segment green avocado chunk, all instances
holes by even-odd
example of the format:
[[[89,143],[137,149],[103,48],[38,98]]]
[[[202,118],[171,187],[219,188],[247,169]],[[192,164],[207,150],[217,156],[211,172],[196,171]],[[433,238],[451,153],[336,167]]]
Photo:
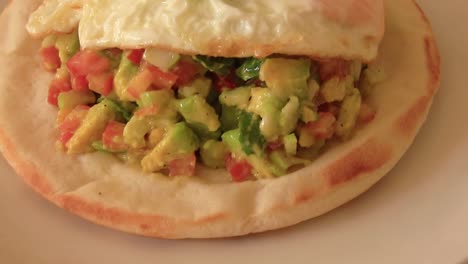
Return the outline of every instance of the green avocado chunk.
[[[203,97],[199,95],[194,95],[187,98],[178,101],[177,105],[180,113],[189,124],[201,124],[205,126],[209,132],[214,132],[218,130],[221,126],[218,115],[213,107],[209,105]]]
[[[59,56],[62,63],[66,63],[72,56],[80,50],[80,45],[77,31],[74,31],[73,33],[61,35],[57,35],[55,42],[55,46],[58,50],[59,52]]]
[[[149,172],[155,172],[164,168],[167,164],[167,163],[184,155],[192,153],[199,148],[199,140],[195,133],[189,128],[185,122],[180,122],[170,127],[163,138],[149,154],[144,157],[141,163],[144,171]]]
[[[310,76],[311,61],[308,59],[296,59],[274,58],[269,58],[263,63],[260,70],[260,79],[266,82],[267,86],[272,89],[273,94],[278,97],[285,100],[292,96],[296,96],[304,100],[308,94],[308,84],[307,82]]]
[[[291,96],[288,102],[281,110],[279,122],[281,129],[281,135],[286,135],[294,131],[296,127],[300,117],[300,103],[299,99],[295,96]]]
[[[86,105],[90,104],[95,103],[96,99],[95,95],[90,91],[81,91],[71,90],[69,91],[60,93],[58,97],[58,105],[59,109],[72,109],[77,106],[80,105]]]
[[[336,134],[343,139],[349,138],[354,127],[360,111],[362,99],[361,100],[361,95],[358,89],[353,89],[350,95],[347,95],[344,99],[341,106],[337,122]]]
[[[105,129],[109,121],[115,119],[116,113],[110,105],[107,99],[91,107],[89,111],[79,127],[73,136],[67,144],[68,154],[77,154],[87,152],[91,150],[91,144],[95,141],[100,140]]]
[[[261,133],[263,134],[268,141],[275,140],[281,133],[280,119],[281,111],[285,104],[285,101],[280,99],[272,94],[271,90],[266,88],[253,88],[251,94],[251,99],[247,111],[259,115],[262,119],[260,126]]]
[[[241,109],[245,109],[248,104],[250,99],[252,87],[248,86],[244,87],[239,87],[231,90],[227,90],[221,93],[219,97],[219,101],[224,105],[229,106],[236,106]]]
[[[139,66],[130,61],[128,58],[130,51],[125,51],[122,55],[120,63],[114,78],[114,89],[117,95],[120,99],[124,101],[128,101],[129,99],[127,95],[127,89],[129,83],[138,72]]]
[[[192,82],[190,84],[179,87],[178,91],[178,95],[182,98],[186,98],[191,96],[194,95],[199,95],[203,97],[203,98],[207,98],[210,93],[212,83],[211,79],[208,78],[203,76],[196,79]]]
[[[151,91],[143,93],[137,103],[140,108],[155,106],[159,109],[158,113],[154,115],[143,116],[133,115],[129,122],[127,124],[124,129],[124,142],[132,148],[144,148],[146,145],[146,141],[145,136],[155,128],[165,128],[174,124],[177,122],[177,109],[175,105],[175,100],[173,90],[158,90],[156,91]]]
[[[220,168],[224,167],[225,161],[224,159],[228,151],[224,143],[219,141],[213,140],[209,140],[204,143],[200,149],[200,155],[203,163],[207,166],[211,168]]]
[[[238,127],[239,117],[242,112],[243,111],[234,106],[227,106],[223,104],[221,104],[221,115],[220,119],[221,123],[221,127],[222,131],[227,131],[232,130]]]
[[[258,178],[272,178],[276,176],[281,176],[283,172],[281,170],[266,159],[259,155],[255,154],[250,155],[246,155],[243,149],[241,141],[241,131],[238,129],[225,132],[222,136],[222,141],[233,154],[238,157],[245,158],[254,169],[254,176]]]

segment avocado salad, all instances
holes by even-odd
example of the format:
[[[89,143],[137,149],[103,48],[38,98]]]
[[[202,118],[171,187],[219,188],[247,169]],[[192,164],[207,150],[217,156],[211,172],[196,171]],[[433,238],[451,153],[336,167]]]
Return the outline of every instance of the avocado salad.
[[[68,154],[79,154],[97,151],[112,154],[127,162],[140,165],[144,172],[158,172],[171,176],[193,176],[198,165],[213,168],[226,168],[235,182],[258,179],[278,177],[308,165],[331,142],[349,140],[357,127],[373,121],[376,111],[366,103],[366,98],[371,91],[375,81],[375,72],[361,62],[336,59],[319,60],[306,57],[275,55],[264,58],[235,58],[211,57],[202,55],[188,56],[156,48],[122,50],[117,48],[98,50],[81,49],[77,31],[68,34],[50,35],[43,40],[40,54],[44,69],[56,74],[48,89],[48,103],[59,108],[57,120],[58,135],[57,146]]]

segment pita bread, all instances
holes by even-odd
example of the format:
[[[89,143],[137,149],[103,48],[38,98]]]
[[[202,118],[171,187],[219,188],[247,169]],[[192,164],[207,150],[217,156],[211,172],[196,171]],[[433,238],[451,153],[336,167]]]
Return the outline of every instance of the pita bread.
[[[4,33],[0,43],[0,90],[0,148],[5,157],[21,177],[36,191],[60,207],[98,224],[141,235],[168,238],[206,238],[236,236],[286,227],[325,213],[352,199],[372,186],[393,167],[410,145],[425,119],[439,84],[439,55],[428,20],[413,0],[385,0],[386,33],[377,58],[374,63],[385,71],[386,77],[369,100],[379,110],[376,119],[358,132],[352,140],[335,146],[321,156],[310,166],[280,178],[239,183],[216,182],[209,179],[222,178],[224,171],[198,170],[199,177],[170,179],[159,175],[143,175],[139,170],[130,167],[105,154],[95,153],[78,156],[69,156],[56,150],[54,144],[56,133],[54,129],[56,110],[46,104],[47,87],[53,76],[42,72],[38,58],[39,42],[31,40],[24,27],[30,13],[42,2],[37,0],[20,0],[12,2],[0,19],[0,28]]]
[[[279,1],[259,0],[255,1],[201,0],[196,1],[178,0],[167,1],[159,0],[92,0],[86,1],[54,0],[46,2],[29,20],[28,29],[33,35],[42,35],[51,31],[66,32],[79,24],[80,42],[84,48],[141,47],[155,46],[177,51],[183,54],[219,56],[228,57],[261,57],[276,53],[295,55],[308,55],[312,57],[338,57],[370,61],[376,57],[378,47],[383,35],[384,27],[383,0],[314,0],[310,1],[296,0],[283,0]],[[81,21],[79,15],[77,6],[82,6]]]

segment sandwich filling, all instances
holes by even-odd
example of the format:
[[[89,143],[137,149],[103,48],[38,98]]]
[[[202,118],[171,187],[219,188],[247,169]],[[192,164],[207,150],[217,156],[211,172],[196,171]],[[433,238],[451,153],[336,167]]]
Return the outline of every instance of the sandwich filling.
[[[308,164],[331,142],[351,139],[356,127],[371,122],[377,112],[365,100],[378,78],[379,72],[368,67],[361,62],[338,59],[317,60],[302,56],[273,55],[263,58],[236,58],[214,57],[199,55],[187,56],[155,48],[122,50],[117,48],[99,50],[81,49],[77,31],[69,34],[52,34],[43,40],[40,52],[44,68],[56,74],[49,88],[48,103],[58,107],[58,147],[71,155],[97,151],[113,154],[121,159],[133,164],[139,164],[145,172],[160,172],[173,176],[195,174],[196,166],[201,165],[213,168],[227,168],[235,182],[249,179],[278,177]]]

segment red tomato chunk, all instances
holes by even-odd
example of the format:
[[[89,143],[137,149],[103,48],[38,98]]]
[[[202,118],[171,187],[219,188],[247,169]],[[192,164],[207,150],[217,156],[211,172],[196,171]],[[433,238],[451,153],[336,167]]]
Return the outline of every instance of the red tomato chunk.
[[[80,127],[81,123],[86,116],[90,107],[88,106],[83,105],[79,105],[72,110],[59,125],[60,136],[59,137],[59,142],[63,144],[64,145],[71,139],[78,128]]]
[[[196,157],[194,153],[191,154],[186,156],[172,161],[168,163],[169,175],[172,176],[192,176],[195,174],[196,162]]]
[[[332,137],[335,131],[336,118],[335,117],[332,113],[328,112],[322,112],[318,114],[320,115],[318,120],[313,122],[309,122],[306,126],[307,130],[316,138],[319,139],[328,139]]]
[[[138,65],[140,65],[141,62],[144,54],[145,49],[135,49],[137,50],[132,50],[127,57],[127,58],[135,64]]]
[[[52,46],[53,47],[48,47],[40,49],[40,54],[42,59],[43,67],[44,67],[46,71],[55,72],[61,66],[61,62],[58,49]]]
[[[115,152],[119,152],[124,151],[128,149],[128,146],[124,143],[123,134],[125,126],[125,124],[118,122],[114,121],[110,121],[107,125],[103,133],[102,138],[102,142],[105,148],[111,151]]]
[[[105,73],[95,74],[91,74],[87,76],[87,79],[89,83],[89,89],[93,91],[102,95],[107,96],[112,92],[113,88],[113,82],[114,76],[112,73],[108,72],[103,72]]]
[[[57,106],[58,104],[58,95],[62,92],[70,91],[72,88],[69,78],[62,78],[58,79],[54,79],[51,83],[49,87],[48,96],[48,103],[52,105]]]
[[[242,182],[247,180],[252,174],[252,167],[247,161],[243,160],[237,160],[230,155],[227,155],[225,159],[226,167],[230,174],[234,182]]]
[[[67,66],[71,74],[75,76],[86,76],[89,74],[98,74],[107,71],[110,67],[110,63],[108,59],[98,54],[97,52],[88,50],[84,50],[77,53],[67,62]]]

